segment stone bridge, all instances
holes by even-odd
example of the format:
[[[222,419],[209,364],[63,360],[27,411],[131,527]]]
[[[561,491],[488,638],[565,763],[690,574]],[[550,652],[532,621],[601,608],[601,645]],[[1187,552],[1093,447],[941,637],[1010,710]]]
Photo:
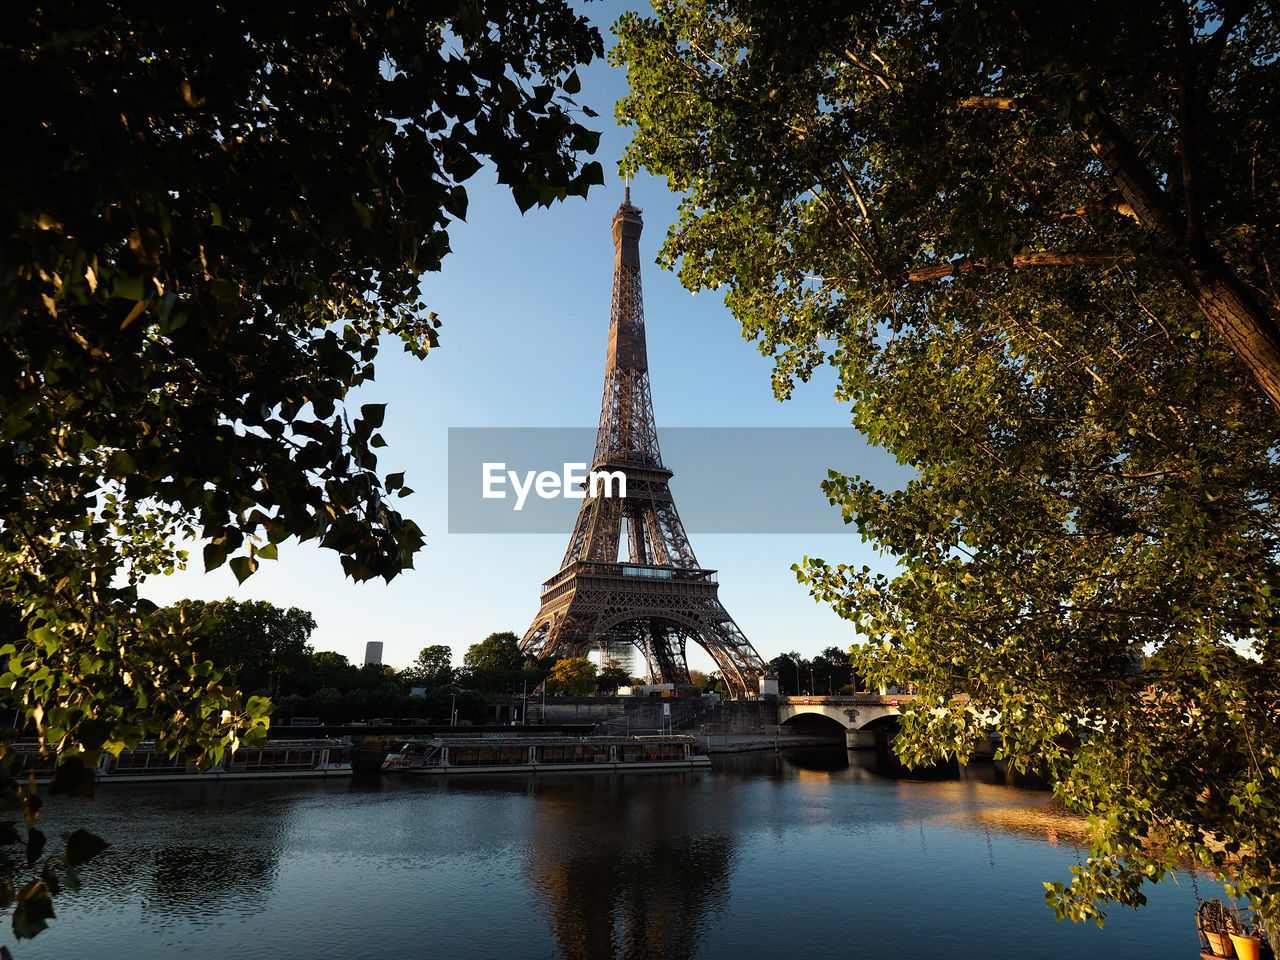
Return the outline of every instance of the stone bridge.
[[[840,696],[805,696],[781,697],[778,701],[778,723],[784,726],[815,733],[825,729],[835,731],[834,723],[844,730],[847,746],[854,748],[875,746],[878,738],[886,742],[896,729],[900,706],[915,698],[911,695],[905,694],[880,695],[870,693]]]

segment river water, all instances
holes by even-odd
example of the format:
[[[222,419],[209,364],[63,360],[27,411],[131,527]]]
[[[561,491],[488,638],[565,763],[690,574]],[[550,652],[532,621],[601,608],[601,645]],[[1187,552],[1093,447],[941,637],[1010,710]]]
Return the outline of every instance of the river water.
[[[82,825],[110,839],[112,847],[83,871],[82,889],[56,897],[58,917],[40,937],[11,947],[17,960],[62,957],[292,960],[424,957],[501,958],[1006,958],[1171,958],[1196,956],[1195,899],[1190,881],[1149,888],[1150,905],[1138,912],[1116,909],[1104,929],[1056,921],[1043,904],[1042,880],[1066,880],[1083,853],[1074,841],[1079,824],[1053,810],[1047,793],[1001,785],[988,765],[959,780],[895,780],[865,769],[865,755],[836,751],[718,757],[712,772],[591,776],[419,778],[362,786],[346,781],[108,785],[94,801],[52,800],[41,822],[50,837]]]

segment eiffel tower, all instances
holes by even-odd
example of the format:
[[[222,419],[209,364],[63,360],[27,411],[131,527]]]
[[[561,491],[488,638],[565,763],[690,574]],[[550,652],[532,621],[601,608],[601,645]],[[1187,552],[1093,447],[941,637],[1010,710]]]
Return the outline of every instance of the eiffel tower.
[[[641,291],[638,243],[643,224],[640,210],[631,204],[629,189],[612,222],[615,257],[611,315],[602,406],[591,470],[625,474],[625,496],[611,496],[603,483],[597,492],[588,487],[558,574],[542,584],[540,609],[522,640],[521,650],[535,656],[585,657],[592,649],[632,644],[643,654],[650,674],[669,684],[690,682],[685,643],[692,639],[709,653],[735,698],[754,695],[766,665],[719,601],[716,571],[700,568],[675,507],[668,482],[674,473],[662,464],[651,400]],[[619,547],[625,529],[628,561],[619,563]]]

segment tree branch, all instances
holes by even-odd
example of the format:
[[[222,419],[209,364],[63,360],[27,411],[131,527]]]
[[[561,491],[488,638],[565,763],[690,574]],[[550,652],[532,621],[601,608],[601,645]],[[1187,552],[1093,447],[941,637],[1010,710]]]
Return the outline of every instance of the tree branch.
[[[1102,200],[1080,206],[1073,209],[1048,216],[1039,222],[1046,224],[1062,222],[1100,212],[1112,212],[1137,220],[1134,212],[1118,191],[1114,191]]]
[[[1011,111],[1015,111],[1019,109],[1018,99],[1011,97],[981,96],[972,96],[958,99],[953,106],[959,109],[989,109]]]
[[[1196,135],[1198,119],[1195,72],[1192,60],[1190,30],[1184,9],[1179,5],[1175,18],[1175,39],[1179,69],[1178,98],[1178,127],[1177,150],[1181,165],[1183,194],[1185,209],[1185,229],[1188,244],[1194,246],[1205,242],[1203,219],[1198,180],[1195,169],[1197,150]]]
[[[1184,217],[1170,208],[1168,196],[1158,186],[1150,170],[1112,118],[1100,110],[1086,115],[1082,130],[1092,150],[1106,168],[1140,224],[1162,246],[1174,262],[1176,276],[1203,314],[1225,339],[1274,406],[1280,409],[1280,327],[1202,234],[1191,242]]]
[[[1253,0],[1245,0],[1245,2],[1226,2],[1221,5],[1223,20],[1206,42],[1197,65],[1204,69],[1203,85],[1206,90],[1211,88],[1216,79],[1222,53],[1231,34],[1244,16],[1255,5]]]
[[[869,66],[850,50],[846,48],[844,51],[846,58],[852,63],[867,73],[874,79],[881,84],[883,88],[892,92],[893,89],[884,74]]]
[[[972,272],[989,270],[1052,267],[1087,266],[1106,266],[1133,260],[1133,255],[1127,253],[1075,252],[1046,251],[1015,255],[1002,261],[962,259],[942,264],[908,270],[905,276],[906,282],[919,282],[936,280]]]

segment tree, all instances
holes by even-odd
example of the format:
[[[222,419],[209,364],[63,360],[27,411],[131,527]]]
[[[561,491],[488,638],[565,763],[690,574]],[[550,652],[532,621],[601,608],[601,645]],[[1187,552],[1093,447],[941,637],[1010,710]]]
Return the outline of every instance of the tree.
[[[1280,257],[1280,110],[1268,92],[1280,77],[1280,36],[1262,4],[778,4],[755,0],[727,4],[659,3],[655,20],[626,15],[617,27],[632,86],[618,113],[637,128],[625,165],[663,175],[687,195],[662,257],[691,289],[727,286],[726,302],[774,364],[778,396],[828,361],[857,428],[918,472],[902,490],[887,490],[833,473],[824,486],[834,505],[897,565],[892,576],[813,558],[797,574],[871,641],[854,649],[857,670],[873,684],[913,684],[919,694],[896,741],[908,761],[966,754],[974,739],[996,726],[1014,765],[1042,769],[1067,805],[1091,816],[1091,859],[1046,895],[1059,915],[1102,921],[1107,903],[1141,905],[1144,886],[1187,858],[1215,874],[1277,926],[1280,921],[1280,726],[1275,708],[1280,589],[1274,315],[1280,300],[1271,274]]]
[[[24,149],[6,152],[0,190],[0,591],[22,607],[27,636],[0,649],[9,660],[0,684],[66,758],[101,748],[117,751],[153,734],[162,749],[192,749],[209,762],[244,735],[262,737],[267,704],[237,699],[190,651],[195,624],[138,599],[138,581],[184,563],[183,538],[201,539],[206,570],[228,564],[241,580],[291,536],[336,551],[348,576],[390,578],[410,565],[423,536],[388,500],[408,492],[402,474],[377,474],[383,406],[366,403],[355,416],[341,406],[349,391],[372,379],[379,345],[396,339],[419,358],[436,342],[436,319],[419,300],[418,279],[448,254],[448,224],[467,215],[466,180],[488,162],[522,209],[581,193],[602,179],[600,166],[581,161],[597,144],[561,93],[578,90],[577,68],[602,52],[598,33],[560,1],[486,0],[458,7],[332,0],[284,10],[270,4],[198,2],[153,13],[126,4],[72,2],[0,13],[0,83],[25,94],[3,102],[3,126]]]
[[[423,648],[408,672],[413,682],[431,688],[447,686],[453,682],[454,676],[451,647],[436,644]]]
[[[220,602],[185,600],[178,605],[194,620],[202,625],[203,631],[196,644],[197,657],[212,661],[240,691],[259,691],[272,697],[280,693],[282,680],[295,674],[307,664],[313,652],[307,642],[316,625],[311,613],[295,607],[282,609],[264,601],[237,601],[230,598]]]
[[[597,688],[602,695],[614,695],[620,687],[632,685],[634,681],[623,662],[614,658],[608,658],[599,673]]]
[[[823,693],[838,694],[843,687],[850,686],[850,692],[856,692],[856,686],[853,686],[854,678],[849,653],[835,646],[826,648],[813,658],[811,665],[815,674],[815,693]]]
[[[575,696],[587,696],[595,691],[597,682],[597,673],[595,665],[586,657],[576,657],[558,660],[547,679],[547,688],[552,692],[559,692]]]
[[[808,661],[804,660],[798,652],[793,651],[788,653],[783,653],[769,661],[769,667],[778,680],[780,690],[784,695],[788,694],[793,695],[799,694],[805,687],[809,666]]]
[[[708,674],[691,669],[690,674],[692,682],[705,692],[713,692],[728,697],[730,693],[728,686],[724,681],[723,677],[717,669]]]
[[[850,304],[833,309],[822,283],[808,301],[804,321],[826,336],[823,322],[854,309],[880,315],[934,297],[940,280],[981,275],[989,289],[1013,281],[1010,275],[1047,272],[1091,278],[1141,266],[1159,272],[1223,337],[1274,404],[1280,405],[1280,299],[1265,253],[1276,243],[1273,140],[1278,119],[1267,92],[1277,70],[1274,13],[1263,3],[1072,5],[953,4],[946,7],[866,4],[851,10],[817,0],[795,5],[756,0],[735,5],[732,15],[704,0],[660,4],[661,21],[623,16],[615,57],[631,67],[632,94],[619,105],[620,117],[638,126],[629,164],[644,164],[690,192],[678,240],[687,280],[706,286],[729,278],[716,230],[755,214],[778,213],[781,234],[831,244],[822,264],[788,258],[773,298],[795,298],[813,277],[834,281]],[[724,153],[729,140],[740,141],[750,155]],[[694,174],[712,163],[715,175],[700,183]],[[813,346],[791,358],[803,364],[815,357]],[[688,86],[690,95],[675,103],[663,98]],[[767,258],[771,243],[762,237],[754,252]]]
[[[524,658],[519,648],[519,639],[512,631],[490,633],[481,643],[471,645],[464,657],[464,668],[475,673],[501,674],[520,670]]]
[[[314,683],[320,687],[333,687],[339,689],[349,689],[354,686],[358,668],[351,664],[347,656],[333,651],[318,651],[312,654],[311,669],[314,675]]]

